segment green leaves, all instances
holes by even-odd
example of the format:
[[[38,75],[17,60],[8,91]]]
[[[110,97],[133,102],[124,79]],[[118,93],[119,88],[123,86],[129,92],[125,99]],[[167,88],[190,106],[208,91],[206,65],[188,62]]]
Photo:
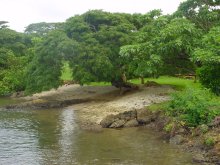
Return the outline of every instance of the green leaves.
[[[207,124],[212,121],[212,119],[219,114],[220,114],[220,111],[214,108],[217,104],[209,90],[205,89],[196,89],[198,90],[188,88],[188,89],[182,92],[173,93],[170,104],[168,106],[168,114],[177,118],[184,121],[189,126],[196,126],[202,124]]]
[[[35,54],[31,62],[28,66],[26,72],[26,93],[28,94],[36,92],[40,92],[44,90],[48,90],[52,88],[57,88],[61,83],[60,77],[61,75],[62,61],[63,57],[64,59],[65,53],[73,53],[72,48],[73,44],[70,39],[66,36],[66,34],[61,31],[52,31],[37,45],[36,49]]]
[[[196,49],[195,50],[193,54],[192,60],[198,63],[198,62],[202,64],[202,66],[198,71],[201,83],[205,86],[211,89],[214,93],[219,94],[220,94],[220,46],[220,27],[218,26],[213,28],[212,28],[208,34],[204,35],[201,43],[201,47],[200,47]]]

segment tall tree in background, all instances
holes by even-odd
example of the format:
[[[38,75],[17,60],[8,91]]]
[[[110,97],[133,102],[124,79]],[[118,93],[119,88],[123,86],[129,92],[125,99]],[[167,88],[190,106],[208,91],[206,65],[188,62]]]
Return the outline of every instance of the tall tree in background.
[[[59,29],[63,28],[62,27],[62,23],[51,23],[41,22],[39,23],[35,23],[31,24],[26,27],[24,32],[27,34],[31,34],[39,37],[42,36],[46,35],[47,34],[51,31]]]
[[[210,28],[211,28],[214,26],[219,25],[220,21],[220,1],[218,0],[188,0],[186,1],[181,3],[176,13],[177,15],[182,16],[190,20],[198,26],[196,27],[198,27],[206,32],[208,32]]]

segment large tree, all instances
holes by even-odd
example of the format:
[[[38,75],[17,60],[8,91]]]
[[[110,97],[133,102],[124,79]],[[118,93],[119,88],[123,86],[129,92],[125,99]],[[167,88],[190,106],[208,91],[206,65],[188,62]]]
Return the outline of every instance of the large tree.
[[[71,42],[63,31],[53,31],[49,33],[41,40],[43,41],[37,42],[37,44],[33,56],[34,56],[30,64],[28,65],[26,73],[26,93],[28,94],[36,92],[40,92],[44,90],[48,90],[52,88],[57,88],[61,83],[60,77],[61,75],[62,61],[64,58],[65,53],[73,53],[72,49],[73,49]]]
[[[86,13],[82,15],[73,17],[67,20],[66,25],[66,30],[68,37],[77,42],[79,47],[78,48],[77,53],[70,57],[69,58],[72,67],[74,72],[73,75],[74,79],[82,84],[87,83],[93,81],[107,81],[109,82],[122,81],[122,76],[125,72],[123,66],[124,61],[120,58],[119,53],[120,47],[130,43],[132,39],[133,32],[136,28],[132,23],[128,21],[131,16],[127,14],[120,14],[118,13],[114,14],[106,12],[99,10],[94,10]]]

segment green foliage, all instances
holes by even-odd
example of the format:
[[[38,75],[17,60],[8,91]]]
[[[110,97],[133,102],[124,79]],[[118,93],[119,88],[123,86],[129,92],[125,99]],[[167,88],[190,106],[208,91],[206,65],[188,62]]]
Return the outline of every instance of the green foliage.
[[[208,136],[210,137],[206,137],[204,141],[204,144],[209,147],[214,146],[216,142],[216,140],[212,137]]]
[[[200,82],[205,86],[208,88],[210,88],[215,94],[220,95],[220,65],[218,64],[215,64],[211,65],[205,65],[199,69],[198,70],[198,74],[200,78]]]
[[[220,2],[217,0],[188,0],[186,1],[181,3],[175,15],[184,17],[190,20],[196,24],[197,26],[198,27],[207,32],[208,30],[214,26],[219,25],[220,15],[219,8]]]
[[[36,51],[32,61],[31,62],[28,66],[26,72],[26,93],[28,94],[36,92],[39,92],[53,88],[57,88],[61,83],[60,77],[61,77],[62,60],[64,55],[64,53],[70,52],[72,50],[73,46],[71,42],[67,37],[62,31],[53,31],[46,36],[40,44],[36,47]]]
[[[151,44],[147,43],[148,44],[129,45],[121,47],[121,49],[119,53],[122,58],[126,61],[128,61],[127,67],[128,72],[130,72],[134,74],[135,76],[140,77],[155,77],[158,75],[159,69],[162,64],[161,57],[153,53],[153,47]]]
[[[173,122],[169,123],[168,124],[164,126],[164,131],[169,132],[171,132],[173,129],[175,125],[175,123]]]
[[[220,94],[220,54],[219,49],[220,51],[220,44],[219,46],[220,40],[220,28],[219,26],[217,27],[212,28],[208,34],[204,35],[202,40],[201,47],[196,49],[194,53],[193,60],[198,63],[200,63],[203,65],[202,66],[198,71],[201,83],[205,86],[211,89],[214,93],[219,94]]]
[[[169,115],[176,117],[179,119],[184,121],[189,126],[196,126],[202,124],[208,124],[214,117],[220,113],[220,111],[216,109],[212,108],[213,107],[217,104],[214,99],[213,101],[213,95],[208,91],[210,90],[203,89],[199,89],[195,90],[191,89],[188,89],[182,92],[178,92],[173,94],[167,111]]]
[[[160,43],[158,47],[158,54],[160,54],[165,66],[164,65],[163,74],[170,74],[168,75],[176,74],[193,73],[195,69],[195,68],[193,64],[190,60],[191,55],[194,48],[197,44],[197,40],[200,36],[200,33],[198,29],[196,29],[195,25],[188,20],[183,18],[178,18],[174,19],[162,29],[157,40]]]
[[[67,20],[65,24],[65,30],[68,37],[75,41],[77,45],[76,52],[74,55],[69,55],[68,60],[70,61],[70,65],[73,70],[73,79],[77,81],[81,84],[83,84],[95,81],[97,82],[104,81],[112,82],[112,81],[121,79],[121,75],[123,74],[124,70],[124,62],[119,56],[120,46],[130,43],[131,41],[132,32],[135,28],[127,19],[130,15],[115,13],[116,14],[100,11],[102,10],[92,10],[94,11],[89,11],[82,15],[73,17]]]
[[[26,58],[24,57],[16,57],[11,50],[4,53],[5,57],[4,59],[1,59],[0,63],[3,64],[4,62],[4,65],[1,65],[0,68],[1,68],[0,73],[0,95],[4,95],[9,94],[16,91],[20,91],[24,90],[24,70],[24,66],[26,63]],[[0,50],[1,53],[0,54],[3,52]]]
[[[47,34],[51,31],[59,29],[61,29],[62,25],[61,23],[51,23],[42,22],[38,23],[34,23],[29,25],[25,28],[25,33],[28,34],[34,34],[36,36],[43,36]]]

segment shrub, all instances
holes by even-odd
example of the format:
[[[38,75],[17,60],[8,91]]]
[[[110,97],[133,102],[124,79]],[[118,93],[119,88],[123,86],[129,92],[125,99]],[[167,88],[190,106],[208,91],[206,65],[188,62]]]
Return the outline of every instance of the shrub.
[[[220,64],[215,64],[217,65],[211,64],[213,65],[205,65],[198,70],[198,74],[200,79],[200,82],[206,87],[211,89],[212,91],[213,92],[219,95],[220,95],[220,72],[219,74],[220,70]]]
[[[206,139],[205,137],[204,144],[209,147],[214,146],[214,145],[216,142],[216,140],[212,137],[207,137]]]
[[[218,103],[213,100],[213,95],[209,90],[205,89],[189,89],[189,88],[184,91],[180,92],[177,92],[172,95],[171,100],[168,106],[167,111],[168,115],[170,115],[179,119],[187,123],[186,124],[186,125],[191,126],[196,126],[202,124],[208,124],[215,116],[219,114],[219,110],[212,108]]]

